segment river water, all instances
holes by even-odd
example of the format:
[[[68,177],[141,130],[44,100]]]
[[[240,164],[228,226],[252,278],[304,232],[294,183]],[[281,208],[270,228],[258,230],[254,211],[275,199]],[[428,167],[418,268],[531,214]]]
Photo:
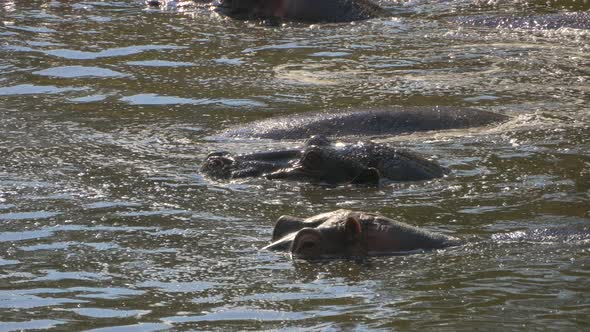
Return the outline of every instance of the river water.
[[[408,330],[537,329],[582,330],[590,327],[590,32],[581,29],[520,29],[462,26],[452,22],[458,16],[544,13],[562,9],[564,2],[538,3],[487,1],[381,1],[394,16],[349,24],[286,24],[278,26],[229,20],[213,13],[205,6],[187,9],[147,9],[140,1],[2,1],[0,9],[0,322],[0,331],[35,329],[114,331],[286,329],[335,330]],[[407,135],[380,139],[421,153],[453,169],[451,176],[427,182],[395,183],[379,187],[326,187],[277,181],[253,180],[226,183],[212,181],[199,175],[199,165],[210,150],[241,152],[297,146],[297,141],[229,140],[211,138],[217,131],[249,121],[316,110],[392,105],[474,107],[510,115],[511,121],[486,128]],[[467,244],[453,249],[363,260],[299,261],[279,253],[258,251],[270,240],[273,223],[281,214],[308,216],[340,208],[377,212],[437,232],[458,236]],[[543,234],[545,229],[558,229],[557,236],[521,237],[522,233]],[[574,9],[588,9],[582,0]]]

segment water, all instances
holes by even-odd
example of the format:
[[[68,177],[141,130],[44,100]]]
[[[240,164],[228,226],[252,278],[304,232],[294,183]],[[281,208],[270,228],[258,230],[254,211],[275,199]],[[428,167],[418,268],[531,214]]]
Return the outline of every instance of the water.
[[[456,16],[540,13],[572,5],[566,2],[536,3],[416,1],[381,1],[396,16],[350,24],[270,26],[221,18],[203,7],[186,10],[150,10],[137,1],[4,1],[0,10],[0,254],[0,330],[41,329],[112,331],[287,329],[415,330],[529,329],[582,330],[590,326],[590,251],[588,229],[590,221],[589,32],[574,29],[540,30],[463,27],[448,21]],[[512,121],[489,128],[421,134],[382,139],[437,159],[454,171],[450,177],[423,183],[394,184],[379,188],[325,187],[262,180],[228,183],[205,180],[197,171],[208,151],[221,149],[237,152],[296,146],[298,142],[211,140],[216,131],[248,121],[322,108],[440,105],[476,107],[511,115]],[[462,247],[413,255],[311,263],[292,260],[285,255],[257,250],[268,243],[274,221],[282,214],[307,216],[339,208],[379,212],[431,230],[460,237],[468,243]],[[519,239],[518,233],[556,227],[573,230],[569,237]],[[575,9],[587,9],[584,4],[574,3]]]

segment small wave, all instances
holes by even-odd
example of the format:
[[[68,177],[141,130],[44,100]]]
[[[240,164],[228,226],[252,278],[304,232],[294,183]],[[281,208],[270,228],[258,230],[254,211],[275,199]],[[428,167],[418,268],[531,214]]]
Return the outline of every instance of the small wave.
[[[147,60],[143,61],[130,61],[126,63],[129,65],[135,66],[158,67],[185,67],[194,66],[195,64],[191,62],[166,61],[162,60]]]
[[[133,46],[113,48],[95,52],[83,51],[67,49],[59,49],[43,51],[31,49],[33,51],[41,52],[45,54],[66,59],[79,60],[87,60],[112,57],[128,56],[154,50],[158,51],[165,50],[177,50],[187,48],[182,46],[168,45],[141,45],[137,46]]]
[[[45,219],[53,217],[61,214],[61,212],[39,211],[35,211],[31,212],[22,212],[8,213],[0,214],[0,220],[13,220],[34,219]]]
[[[296,320],[300,320],[311,317],[313,315],[299,312],[294,312],[271,310],[258,309],[240,308],[232,308],[194,316],[175,316],[162,318],[163,322],[176,323],[182,323],[208,321],[273,321]]]
[[[88,89],[84,87],[67,87],[45,86],[41,86],[30,84],[21,84],[19,85],[4,87],[0,87],[0,96],[17,95],[40,94],[56,94],[73,91],[82,91]]]
[[[72,309],[67,309],[82,316],[94,318],[120,318],[139,317],[147,314],[151,312],[151,310],[127,310],[115,309],[93,308],[76,308]]]
[[[88,330],[85,332],[112,332],[119,331],[124,332],[122,331],[129,332],[133,331],[142,332],[146,332],[157,331],[168,330],[172,327],[168,324],[160,323],[140,323],[132,325],[127,325],[113,326]]]
[[[54,33],[58,31],[45,27],[41,27],[21,26],[8,26],[8,28],[23,31],[37,33]]]
[[[2,331],[12,331],[35,330],[46,330],[55,328],[59,325],[64,324],[67,322],[56,320],[43,319],[39,320],[32,320],[28,321],[18,322],[2,321]]]
[[[60,67],[55,67],[37,71],[33,72],[33,74],[44,76],[58,77],[63,78],[71,78],[94,77],[104,78],[121,77],[125,77],[130,75],[107,69],[98,67],[82,66],[62,66]]]
[[[162,96],[155,94],[147,93],[149,94],[140,94],[124,97],[119,100],[134,105],[172,105],[176,104],[201,105],[220,104],[228,106],[233,106],[237,107],[242,106],[261,107],[266,105],[263,103],[247,99],[228,99],[222,98],[216,99],[202,98],[198,99],[177,97],[173,96]]]

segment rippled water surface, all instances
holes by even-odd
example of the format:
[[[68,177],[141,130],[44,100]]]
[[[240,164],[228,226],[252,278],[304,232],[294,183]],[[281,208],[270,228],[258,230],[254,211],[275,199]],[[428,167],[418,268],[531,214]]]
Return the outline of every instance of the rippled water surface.
[[[2,1],[0,7],[0,331],[39,329],[112,331],[286,329],[356,330],[587,329],[590,325],[590,33],[584,29],[520,29],[461,25],[462,17],[514,15],[588,9],[584,2],[535,3],[490,1],[380,1],[393,16],[350,24],[286,24],[278,26],[228,20],[211,12],[206,4],[187,9],[147,9],[141,1]],[[201,177],[198,167],[210,150],[241,152],[297,146],[297,141],[223,140],[210,138],[219,130],[249,121],[316,110],[392,105],[474,107],[510,115],[510,122],[486,128],[409,135],[381,139],[419,152],[453,169],[452,176],[427,182],[390,184],[382,187],[326,187],[268,180],[217,182]],[[377,212],[435,231],[461,237],[467,245],[446,250],[355,261],[339,260],[309,263],[271,252],[257,251],[270,240],[273,223],[281,214],[307,216],[340,208]],[[544,236],[547,229],[558,229],[557,236]]]

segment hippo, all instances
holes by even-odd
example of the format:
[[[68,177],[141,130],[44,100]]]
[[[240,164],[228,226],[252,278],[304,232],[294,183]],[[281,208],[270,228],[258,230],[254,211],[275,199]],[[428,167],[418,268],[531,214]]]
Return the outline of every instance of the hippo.
[[[342,209],[321,214],[304,219],[290,216],[281,216],[276,223],[272,235],[272,243],[261,249],[289,252],[292,257],[309,260],[339,258],[359,258],[368,256],[402,254],[420,250],[427,250],[440,249],[463,244],[460,240],[454,237],[427,231],[377,214]]]
[[[526,29],[536,29],[547,30],[563,28],[582,29],[590,29],[590,12],[561,12],[555,13],[519,16],[515,15],[487,16],[471,16],[454,18],[452,21],[460,25],[475,26],[481,26],[497,28]]]
[[[222,0],[216,10],[220,13],[235,19],[247,20],[254,19],[262,19],[298,21],[309,23],[315,23],[322,22],[326,23],[347,22],[363,20],[379,17],[390,16],[390,13],[376,4],[368,0]]]
[[[449,173],[448,169],[433,161],[428,160],[412,152],[398,149],[385,144],[380,144],[369,141],[362,141],[352,144],[333,144],[330,140],[320,135],[310,137],[302,149],[272,151],[233,156],[226,152],[216,152],[210,153],[201,168],[202,172],[209,177],[217,179],[234,179],[248,177],[263,177],[267,179],[278,179],[302,181],[332,185],[347,184],[378,184],[380,180],[399,181],[415,181],[428,180],[444,176]]]
[[[288,252],[292,258],[311,260],[341,258],[361,258],[369,256],[398,255],[446,248],[463,245],[463,241],[453,236],[427,231],[411,225],[385,217],[379,214],[341,209],[305,218],[301,218],[290,216],[282,216],[277,220],[272,234],[271,243],[260,250],[266,250]],[[587,245],[590,240],[590,228],[586,225],[567,225],[545,228],[537,228],[520,231],[513,231],[492,235],[490,240],[497,243],[504,242],[547,243],[580,243]]]
[[[314,135],[322,135],[331,137],[354,136],[377,136],[407,134],[424,131],[478,127],[506,121],[510,118],[501,114],[476,109],[433,106],[435,107],[395,107],[354,110],[339,110],[339,111],[292,115],[272,118],[228,129],[220,133],[217,137],[258,138],[271,139],[304,139]]]

